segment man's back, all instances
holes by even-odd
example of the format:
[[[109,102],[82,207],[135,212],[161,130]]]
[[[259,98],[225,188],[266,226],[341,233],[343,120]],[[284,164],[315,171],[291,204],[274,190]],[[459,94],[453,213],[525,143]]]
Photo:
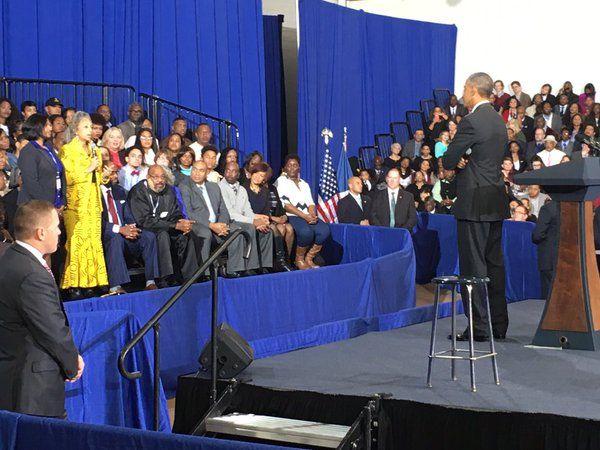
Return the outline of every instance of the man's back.
[[[59,300],[57,288],[52,277],[26,248],[14,243],[0,259],[0,265],[3,269],[0,273],[0,338],[0,408],[35,415],[61,417],[64,413],[64,378],[73,378],[77,373],[77,361],[78,355]]]
[[[505,148],[508,140],[505,125],[502,119],[489,103],[483,103],[472,113],[466,116],[460,124],[454,140],[450,145],[444,157],[444,166],[448,169],[453,169],[467,151],[471,149],[469,161],[465,168],[457,172],[457,193],[458,197],[454,207],[454,213],[457,219],[480,221],[498,221],[508,217],[508,199],[500,170]]]

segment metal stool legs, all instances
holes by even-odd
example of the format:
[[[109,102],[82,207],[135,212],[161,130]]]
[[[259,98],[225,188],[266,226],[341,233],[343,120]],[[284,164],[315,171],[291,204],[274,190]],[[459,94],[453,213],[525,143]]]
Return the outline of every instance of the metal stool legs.
[[[460,277],[453,276],[435,278],[436,287],[433,308],[434,316],[433,316],[428,359],[427,386],[432,388],[431,377],[432,379],[433,360],[436,358],[451,359],[451,376],[453,381],[457,381],[456,370],[456,359],[468,360],[470,367],[470,379],[472,392],[477,392],[475,377],[475,362],[481,358],[491,357],[495,384],[500,385],[496,356],[496,352],[491,319],[490,303],[488,295],[487,278]],[[482,284],[484,288],[486,309],[488,321],[488,328],[490,344],[490,351],[476,350],[474,343],[473,304],[473,287]],[[451,285],[451,346],[450,350],[435,352],[440,298],[441,285]],[[459,285],[463,286],[467,312],[469,341],[469,349],[464,349],[457,348],[456,339],[456,288]],[[459,356],[461,352],[468,352],[468,356]]]
[[[434,302],[434,316],[432,322],[432,330],[430,340],[430,345],[428,366],[427,383],[427,387],[432,387],[431,382],[432,366],[435,353],[435,338],[437,329],[438,313],[439,302],[440,286],[441,285],[437,284],[435,293]]]

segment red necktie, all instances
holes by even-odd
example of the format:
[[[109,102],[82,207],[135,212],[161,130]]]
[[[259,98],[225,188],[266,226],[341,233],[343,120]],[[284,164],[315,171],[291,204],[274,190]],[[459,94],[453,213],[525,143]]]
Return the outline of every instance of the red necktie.
[[[108,206],[108,211],[111,217],[113,225],[114,224],[119,225],[119,221],[118,216],[116,209],[114,200],[110,189],[108,189],[107,192]]]

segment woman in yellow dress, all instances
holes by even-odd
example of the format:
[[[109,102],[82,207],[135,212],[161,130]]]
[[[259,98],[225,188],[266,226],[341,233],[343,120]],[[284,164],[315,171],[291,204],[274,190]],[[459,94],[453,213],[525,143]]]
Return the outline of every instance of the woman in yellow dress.
[[[66,183],[66,207],[63,214],[67,238],[66,246],[67,254],[61,289],[69,289],[70,298],[93,295],[94,288],[108,285],[107,273],[101,239],[101,220],[102,206],[100,186],[102,179],[102,169],[99,157],[91,145],[92,121],[87,113],[79,111],[74,115],[66,137],[67,144],[63,145],[60,152],[60,157],[65,169]]]

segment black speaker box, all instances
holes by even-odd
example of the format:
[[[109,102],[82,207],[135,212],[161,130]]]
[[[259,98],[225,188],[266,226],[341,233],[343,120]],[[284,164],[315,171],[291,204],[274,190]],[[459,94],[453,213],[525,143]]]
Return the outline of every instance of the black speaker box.
[[[217,330],[217,374],[219,378],[224,379],[233,378],[245,369],[252,362],[254,357],[253,350],[245,340],[232,328],[225,322],[220,324]],[[211,341],[209,341],[202,350],[199,360],[201,367],[204,372],[210,372],[211,365]]]

